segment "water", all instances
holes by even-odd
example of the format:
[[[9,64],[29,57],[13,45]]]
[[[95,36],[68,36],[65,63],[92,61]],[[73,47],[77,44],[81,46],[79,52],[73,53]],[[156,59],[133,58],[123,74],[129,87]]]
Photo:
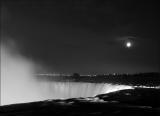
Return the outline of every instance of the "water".
[[[46,98],[51,99],[64,99],[68,98],[83,97],[93,97],[99,94],[102,94],[107,93],[124,89],[132,89],[132,87],[130,86],[122,85],[118,85],[103,83],[91,83],[75,82],[42,82],[41,84],[42,92],[45,96],[46,94]]]

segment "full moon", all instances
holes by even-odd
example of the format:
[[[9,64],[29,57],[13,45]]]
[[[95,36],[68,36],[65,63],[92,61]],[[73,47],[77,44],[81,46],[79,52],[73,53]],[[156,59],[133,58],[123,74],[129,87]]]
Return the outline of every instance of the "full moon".
[[[131,42],[126,42],[126,47],[129,48],[133,45],[132,44]]]

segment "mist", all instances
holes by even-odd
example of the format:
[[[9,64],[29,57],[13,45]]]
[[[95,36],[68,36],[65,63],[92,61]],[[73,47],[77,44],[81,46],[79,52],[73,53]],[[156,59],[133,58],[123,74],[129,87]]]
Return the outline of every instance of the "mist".
[[[25,57],[21,56],[15,46],[11,45],[4,44],[2,45],[1,46],[1,105],[17,103],[20,103],[33,101],[40,100],[42,95],[40,93],[38,89],[38,84],[36,81],[34,76],[35,72],[35,67],[34,63],[26,59]]]

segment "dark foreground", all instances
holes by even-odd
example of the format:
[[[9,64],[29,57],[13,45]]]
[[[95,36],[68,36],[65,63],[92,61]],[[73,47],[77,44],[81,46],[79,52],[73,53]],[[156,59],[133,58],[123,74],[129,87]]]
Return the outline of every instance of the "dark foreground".
[[[36,102],[20,104],[16,104],[3,106],[0,107],[0,116],[122,116],[160,116],[160,89],[137,89],[139,88],[132,90],[131,89],[127,90],[122,90],[117,92],[113,92],[108,94],[98,95],[94,97],[84,98],[75,98],[63,100],[51,100]]]

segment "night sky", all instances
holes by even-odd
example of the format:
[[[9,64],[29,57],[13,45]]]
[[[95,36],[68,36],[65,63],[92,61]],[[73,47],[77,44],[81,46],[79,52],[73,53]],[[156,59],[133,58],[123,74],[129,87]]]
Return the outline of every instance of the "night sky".
[[[21,54],[27,58],[39,63],[49,68],[53,72],[66,73],[66,74],[75,72],[83,74],[111,73],[115,72],[120,73],[155,72],[160,70],[159,44],[160,40],[159,36],[158,15],[157,3],[152,1],[148,2],[147,1],[125,0],[50,0],[46,0],[41,2],[37,2],[28,0],[19,0],[14,1],[4,0],[1,5],[2,21],[1,21],[3,40],[10,40],[14,41],[20,50]],[[128,41],[132,41],[132,45],[129,49],[124,44]]]

